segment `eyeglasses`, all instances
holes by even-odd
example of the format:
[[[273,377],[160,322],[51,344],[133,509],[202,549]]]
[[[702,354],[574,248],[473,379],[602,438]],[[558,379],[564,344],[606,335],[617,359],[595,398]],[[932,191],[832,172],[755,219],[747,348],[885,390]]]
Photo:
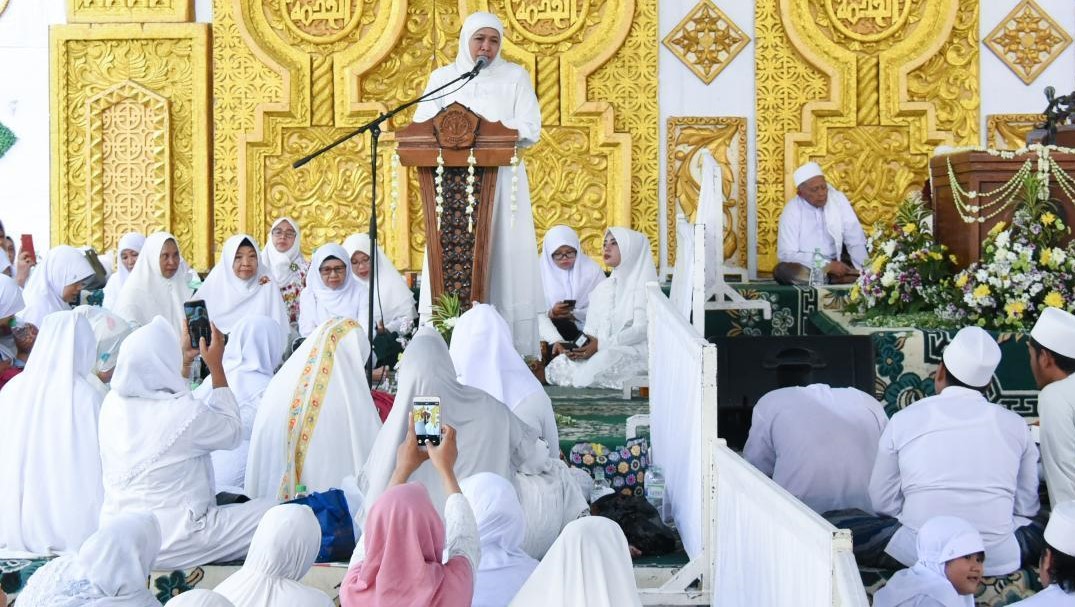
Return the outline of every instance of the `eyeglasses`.
[[[346,266],[332,266],[319,268],[319,274],[323,277],[327,277],[333,275],[345,275],[347,270]]]
[[[555,252],[551,254],[551,258],[556,261],[559,261],[577,258],[577,251],[568,251],[570,252],[563,253]]]
[[[282,230],[278,228],[272,230],[271,234],[274,236],[290,238],[295,238],[298,234],[292,230]]]

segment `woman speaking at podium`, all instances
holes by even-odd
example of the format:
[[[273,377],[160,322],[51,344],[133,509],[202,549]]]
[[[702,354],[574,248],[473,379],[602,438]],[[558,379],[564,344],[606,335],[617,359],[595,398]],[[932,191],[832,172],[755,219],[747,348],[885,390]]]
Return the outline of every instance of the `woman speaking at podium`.
[[[427,121],[443,108],[454,102],[462,104],[489,121],[498,121],[519,132],[518,146],[530,146],[537,142],[541,129],[541,111],[528,73],[522,66],[504,60],[500,54],[504,28],[500,20],[490,12],[475,12],[463,22],[456,61],[436,70],[431,75],[426,91],[434,89],[474,69],[478,56],[485,57],[487,64],[474,79],[451,94],[419,104],[413,120],[417,122]],[[516,209],[513,213],[511,197],[513,173],[511,167],[500,167],[496,186],[491,239],[489,299],[511,327],[514,346],[523,356],[537,356],[539,352],[538,317],[546,312],[527,174],[524,163],[520,160],[516,173],[517,178]],[[431,294],[425,279],[420,298],[420,312],[424,321],[431,313]]]

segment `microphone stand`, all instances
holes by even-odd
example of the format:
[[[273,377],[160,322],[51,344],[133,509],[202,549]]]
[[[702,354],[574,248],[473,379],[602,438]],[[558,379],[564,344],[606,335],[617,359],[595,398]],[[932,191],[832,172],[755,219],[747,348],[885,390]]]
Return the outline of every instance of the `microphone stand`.
[[[373,345],[377,329],[374,323],[374,294],[376,289],[377,267],[377,221],[376,217],[377,203],[377,165],[378,145],[382,124],[404,110],[428,98],[458,82],[473,79],[485,64],[479,62],[474,69],[461,75],[445,84],[380,115],[367,123],[293,163],[292,168],[297,169],[323,154],[358,135],[368,131],[371,135],[371,165],[372,187],[369,235],[371,244],[370,253],[370,283],[368,303],[368,335],[371,351],[366,363],[366,373],[368,384],[372,390],[373,362]]]

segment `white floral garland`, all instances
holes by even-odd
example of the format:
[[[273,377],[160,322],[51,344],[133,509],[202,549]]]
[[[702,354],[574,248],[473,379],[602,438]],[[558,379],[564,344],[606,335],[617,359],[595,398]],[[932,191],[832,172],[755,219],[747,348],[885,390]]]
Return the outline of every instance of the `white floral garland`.
[[[466,211],[468,226],[468,233],[473,233],[473,214],[476,203],[474,192],[476,179],[475,174],[476,159],[472,147],[468,153],[467,161],[468,165],[467,169],[466,188],[465,187],[467,204]]]
[[[518,167],[519,163],[518,152],[518,147],[515,146],[510,162],[512,172],[511,183],[510,203],[511,215],[511,227],[514,228],[516,211],[518,207],[517,203],[518,177]]]
[[[444,162],[442,149],[438,148],[437,165],[434,182],[435,186],[436,217],[438,231],[441,226],[441,218],[443,210],[443,184]]]
[[[399,183],[400,159],[396,150],[393,150],[390,160],[390,214],[392,222],[394,223],[399,202]]]

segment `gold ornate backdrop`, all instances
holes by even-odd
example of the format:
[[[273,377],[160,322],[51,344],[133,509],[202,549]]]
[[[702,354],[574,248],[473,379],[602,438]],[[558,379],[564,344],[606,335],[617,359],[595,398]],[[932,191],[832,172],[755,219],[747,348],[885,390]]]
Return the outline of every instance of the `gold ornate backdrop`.
[[[758,269],[767,272],[776,264],[776,233],[780,212],[795,190],[790,175],[798,165],[814,159],[822,165],[831,183],[848,195],[864,225],[888,218],[905,194],[923,187],[930,151],[940,144],[977,145],[979,106],[979,39],[978,0],[884,0],[866,3],[856,0],[757,0],[755,7],[756,63]]]

